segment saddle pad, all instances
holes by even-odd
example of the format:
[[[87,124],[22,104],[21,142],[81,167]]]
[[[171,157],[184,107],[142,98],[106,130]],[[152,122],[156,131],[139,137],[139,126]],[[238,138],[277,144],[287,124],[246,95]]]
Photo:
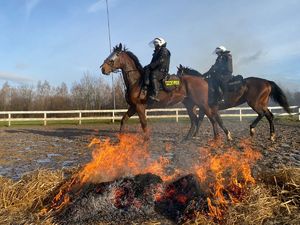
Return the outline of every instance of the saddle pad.
[[[172,86],[179,86],[180,84],[180,80],[165,80],[164,82],[165,86],[169,87]]]
[[[178,76],[174,75],[170,75],[168,76],[164,79],[162,83],[163,83],[163,89],[168,92],[169,92],[175,89],[180,86],[181,82],[180,84],[180,78]]]

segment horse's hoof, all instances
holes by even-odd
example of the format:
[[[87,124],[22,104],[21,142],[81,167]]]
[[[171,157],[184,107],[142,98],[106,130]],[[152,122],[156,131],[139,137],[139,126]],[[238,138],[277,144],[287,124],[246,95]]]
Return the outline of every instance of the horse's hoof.
[[[231,132],[229,130],[227,134],[227,139],[228,141],[232,141],[233,139],[231,135]]]
[[[276,139],[276,137],[275,133],[272,133],[270,137],[270,139],[273,143]]]
[[[255,133],[255,129],[254,128],[250,128],[250,136],[252,136],[253,137]]]

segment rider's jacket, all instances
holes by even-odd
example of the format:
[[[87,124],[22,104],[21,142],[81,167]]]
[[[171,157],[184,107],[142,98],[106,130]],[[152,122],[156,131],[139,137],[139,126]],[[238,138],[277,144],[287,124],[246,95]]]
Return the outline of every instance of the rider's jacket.
[[[220,54],[219,54],[214,65],[212,66],[208,72],[209,74],[213,74],[220,77],[220,76],[223,77],[231,76],[233,71],[232,58],[232,54],[231,56],[230,51],[226,51]]]
[[[152,59],[149,65],[149,66],[152,71],[156,70],[161,72],[168,73],[169,69],[170,61],[170,57],[171,55],[169,50],[164,46],[163,46],[158,49],[155,49],[153,55],[152,54]]]

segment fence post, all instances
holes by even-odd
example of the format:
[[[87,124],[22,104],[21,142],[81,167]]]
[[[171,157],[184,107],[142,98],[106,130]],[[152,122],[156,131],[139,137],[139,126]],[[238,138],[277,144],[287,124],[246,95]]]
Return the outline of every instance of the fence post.
[[[115,112],[116,111],[112,110],[112,123],[116,122],[115,121]]]
[[[145,110],[145,116],[147,120],[148,118],[147,117],[148,115],[147,110]]]
[[[242,109],[240,107],[239,111],[240,115],[240,123],[242,120]]]
[[[11,124],[11,113],[8,113],[8,125],[10,128]]]
[[[48,125],[47,124],[47,119],[46,121],[47,117],[47,113],[45,111],[44,114],[44,126]]]
[[[82,123],[81,118],[82,118],[82,114],[80,110],[79,115],[79,125],[83,124]]]
[[[176,121],[178,124],[178,118],[179,120],[178,116],[179,112],[178,113],[178,109],[176,109]]]
[[[298,119],[300,122],[300,105],[298,108]]]

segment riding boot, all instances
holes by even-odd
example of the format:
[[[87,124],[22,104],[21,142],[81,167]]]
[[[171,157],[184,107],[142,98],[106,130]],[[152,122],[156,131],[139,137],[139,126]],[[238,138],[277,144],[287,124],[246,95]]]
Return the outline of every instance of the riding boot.
[[[217,100],[218,98],[218,104],[224,103],[224,93],[221,87],[218,87],[217,92],[219,93],[217,94],[218,96]]]
[[[148,88],[150,84],[150,69],[146,68],[144,72],[144,80],[143,89],[146,91]]]
[[[153,93],[149,96],[150,98],[151,99],[158,102],[160,101],[157,96],[158,96],[159,90],[159,81],[157,79],[153,79],[152,81]]]

